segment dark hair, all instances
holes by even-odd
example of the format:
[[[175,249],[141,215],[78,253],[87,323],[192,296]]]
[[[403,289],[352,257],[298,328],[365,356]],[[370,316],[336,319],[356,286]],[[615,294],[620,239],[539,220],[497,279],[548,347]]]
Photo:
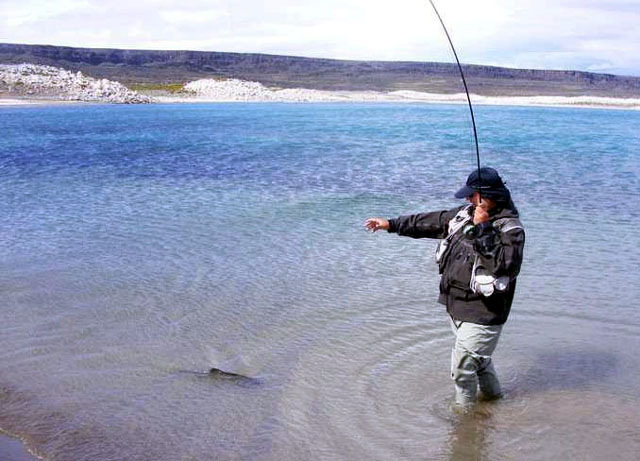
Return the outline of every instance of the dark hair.
[[[498,204],[503,205],[507,205],[511,200],[511,195],[509,190],[505,187],[500,189],[490,189],[485,191],[483,190],[480,191],[481,197],[485,197],[494,201]]]

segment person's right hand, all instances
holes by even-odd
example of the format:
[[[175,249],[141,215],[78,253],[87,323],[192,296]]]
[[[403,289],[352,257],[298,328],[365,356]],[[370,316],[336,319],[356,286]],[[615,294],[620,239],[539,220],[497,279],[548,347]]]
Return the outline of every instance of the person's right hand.
[[[476,225],[484,222],[489,220],[489,215],[488,210],[484,204],[488,200],[484,199],[479,205],[474,208],[473,223]]]
[[[364,226],[368,231],[375,232],[378,230],[389,230],[389,221],[383,218],[369,218],[364,222]]]

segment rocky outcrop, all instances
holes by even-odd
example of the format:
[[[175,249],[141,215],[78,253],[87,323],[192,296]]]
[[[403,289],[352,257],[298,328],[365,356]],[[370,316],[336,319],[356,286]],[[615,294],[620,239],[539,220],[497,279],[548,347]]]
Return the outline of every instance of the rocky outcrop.
[[[306,89],[274,89],[268,88],[258,82],[246,81],[235,79],[201,79],[186,84],[183,89],[184,93],[199,99],[205,99],[215,101],[242,101],[263,102],[270,101],[293,102],[326,102],[343,100],[338,92],[329,92]]]
[[[152,84],[183,83],[199,79],[228,78],[259,82],[268,87],[297,88],[337,91],[412,91],[453,94],[463,91],[457,67],[454,63],[361,61],[311,58],[260,54],[193,51],[98,49],[0,43],[0,63],[18,63],[27,62],[65,68],[98,78],[106,78],[128,84]],[[470,91],[486,96],[593,96],[627,98],[640,98],[640,77],[631,77],[574,71],[516,69],[464,64]]]
[[[95,79],[84,75],[80,72],[71,72],[67,70],[50,66],[26,64],[0,65],[0,93],[23,98],[44,99],[131,104],[150,103],[152,98],[136,93],[117,82],[104,79]]]

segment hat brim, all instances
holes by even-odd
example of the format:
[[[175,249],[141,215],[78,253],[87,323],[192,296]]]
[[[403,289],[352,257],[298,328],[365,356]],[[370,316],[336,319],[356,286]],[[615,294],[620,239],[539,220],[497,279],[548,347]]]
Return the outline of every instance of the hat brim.
[[[457,191],[454,195],[456,198],[460,199],[469,197],[473,195],[474,189],[466,185],[465,185]]]

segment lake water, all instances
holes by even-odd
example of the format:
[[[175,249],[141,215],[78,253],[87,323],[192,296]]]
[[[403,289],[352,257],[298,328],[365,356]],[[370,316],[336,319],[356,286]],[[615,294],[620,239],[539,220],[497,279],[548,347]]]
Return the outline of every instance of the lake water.
[[[39,453],[53,460],[463,460],[636,459],[640,450],[640,112],[558,108],[476,107],[483,165],[497,167],[511,189],[527,231],[525,259],[512,312],[494,357],[507,397],[495,403],[480,403],[469,416],[452,413],[449,361],[452,338],[443,306],[437,304],[438,274],[432,255],[436,242],[363,231],[362,223],[367,216],[391,216],[458,206],[453,194],[476,164],[467,107],[458,105],[275,104],[195,104],[191,105],[6,107],[0,110],[0,428],[22,437]],[[213,366],[246,377],[205,373]]]

